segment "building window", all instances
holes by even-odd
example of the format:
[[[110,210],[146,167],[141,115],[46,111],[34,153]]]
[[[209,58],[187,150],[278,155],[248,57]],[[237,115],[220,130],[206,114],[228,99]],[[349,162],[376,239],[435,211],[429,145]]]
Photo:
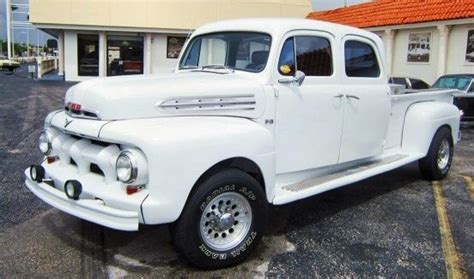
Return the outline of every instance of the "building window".
[[[78,34],[78,76],[99,76],[98,66],[99,62],[98,53],[98,43],[99,39],[98,35],[82,34]]]
[[[413,62],[417,63],[419,62],[424,63],[428,63],[430,60],[430,51],[431,33],[419,33],[409,34],[408,43],[407,62]]]
[[[107,36],[107,75],[109,76],[137,74],[143,74],[143,37],[139,36],[114,36]]]
[[[331,76],[333,72],[332,59],[330,43],[327,39],[319,37],[307,36],[297,36],[295,41],[296,49],[297,70],[302,71],[307,76]]]
[[[168,36],[167,39],[167,58],[176,59],[178,58],[184,44],[186,40],[186,37]]]
[[[474,28],[473,30],[469,30],[467,34],[467,38],[466,53],[465,61],[468,63],[474,63]]]
[[[380,69],[377,58],[375,52],[371,46],[365,43],[358,41],[350,40],[345,42],[345,72],[348,77],[366,77],[375,78],[380,76]]]

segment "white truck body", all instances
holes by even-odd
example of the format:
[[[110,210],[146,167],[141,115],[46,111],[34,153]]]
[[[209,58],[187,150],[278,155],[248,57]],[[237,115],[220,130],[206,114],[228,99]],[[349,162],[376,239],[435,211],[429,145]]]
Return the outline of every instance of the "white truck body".
[[[179,218],[190,196],[202,177],[222,167],[231,166],[253,174],[263,186],[268,204],[284,204],[355,182],[396,168],[425,157],[435,134],[440,127],[448,127],[455,144],[458,139],[459,127],[459,111],[452,103],[452,90],[429,90],[414,94],[392,95],[384,65],[384,54],[381,39],[374,34],[350,27],[311,20],[287,19],[247,19],[219,22],[206,25],[196,30],[189,41],[203,34],[245,31],[265,33],[272,37],[266,67],[261,72],[231,71],[199,71],[177,67],[173,74],[102,78],[86,81],[74,86],[67,92],[65,103],[69,110],[56,111],[48,115],[44,126],[52,132],[51,152],[47,155],[56,159],[52,162],[42,161],[46,179],[52,181],[54,186],[32,180],[29,170],[25,171],[27,187],[44,201],[75,216],[112,228],[131,231],[138,230],[139,224],[160,224],[174,222]],[[330,42],[333,62],[333,73],[329,76],[307,76],[300,86],[278,72],[278,62],[283,44],[287,39],[296,36],[316,36],[325,38]],[[370,45],[375,52],[380,69],[379,77],[348,77],[344,71],[344,42],[354,40]],[[126,189],[129,184],[118,181],[115,167],[117,156],[127,148],[142,160],[136,181],[141,187],[136,193],[127,194]],[[81,197],[76,200],[66,198],[63,185],[69,180],[78,180],[82,185]],[[80,105],[80,114],[72,113],[71,104]]]

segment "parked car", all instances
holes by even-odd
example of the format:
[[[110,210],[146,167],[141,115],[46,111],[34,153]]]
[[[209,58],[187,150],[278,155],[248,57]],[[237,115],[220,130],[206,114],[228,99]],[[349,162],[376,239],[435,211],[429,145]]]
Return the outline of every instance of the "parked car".
[[[402,85],[405,86],[405,89],[411,89],[416,90],[429,89],[430,85],[422,80],[420,79],[405,77],[390,77],[389,79],[389,83]]]
[[[415,94],[392,96],[387,82],[382,41],[378,36],[368,31],[320,21],[278,18],[234,20],[208,24],[195,30],[180,57],[174,73],[153,75],[104,78],[85,81],[70,88],[65,96],[65,108],[51,113],[46,117],[44,129],[39,138],[39,148],[46,158],[42,162],[25,170],[26,186],[41,199],[57,208],[80,218],[118,230],[137,231],[140,223],[149,225],[171,223],[170,234],[176,249],[193,264],[202,268],[219,268],[240,263],[255,249],[264,232],[271,206],[286,204],[359,181],[418,160],[423,178],[431,180],[441,180],[448,174],[459,132],[459,110],[452,103],[453,90],[432,90]]]
[[[0,70],[7,70],[11,72],[14,72],[19,66],[20,68],[20,63],[17,62],[12,60],[4,59],[0,59]]]
[[[457,89],[458,91],[454,96],[454,104],[461,110],[462,114],[462,119],[461,119],[463,123],[470,123],[474,122],[474,74],[455,74],[453,75],[446,75],[439,77],[437,81],[433,85],[434,88],[449,89]]]

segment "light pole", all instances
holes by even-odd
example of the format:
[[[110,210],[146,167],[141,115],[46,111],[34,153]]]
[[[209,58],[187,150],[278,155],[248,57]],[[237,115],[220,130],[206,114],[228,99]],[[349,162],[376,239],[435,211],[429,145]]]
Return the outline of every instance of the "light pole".
[[[7,51],[8,59],[11,59],[12,55],[11,42],[11,15],[10,0],[6,0],[6,12],[7,30]]]

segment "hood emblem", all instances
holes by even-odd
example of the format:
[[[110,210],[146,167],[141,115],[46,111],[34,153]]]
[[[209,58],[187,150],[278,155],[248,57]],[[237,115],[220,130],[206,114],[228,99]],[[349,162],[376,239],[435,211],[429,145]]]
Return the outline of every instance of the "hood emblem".
[[[74,121],[72,120],[67,119],[69,118],[65,118],[65,122],[64,127],[65,128]]]

